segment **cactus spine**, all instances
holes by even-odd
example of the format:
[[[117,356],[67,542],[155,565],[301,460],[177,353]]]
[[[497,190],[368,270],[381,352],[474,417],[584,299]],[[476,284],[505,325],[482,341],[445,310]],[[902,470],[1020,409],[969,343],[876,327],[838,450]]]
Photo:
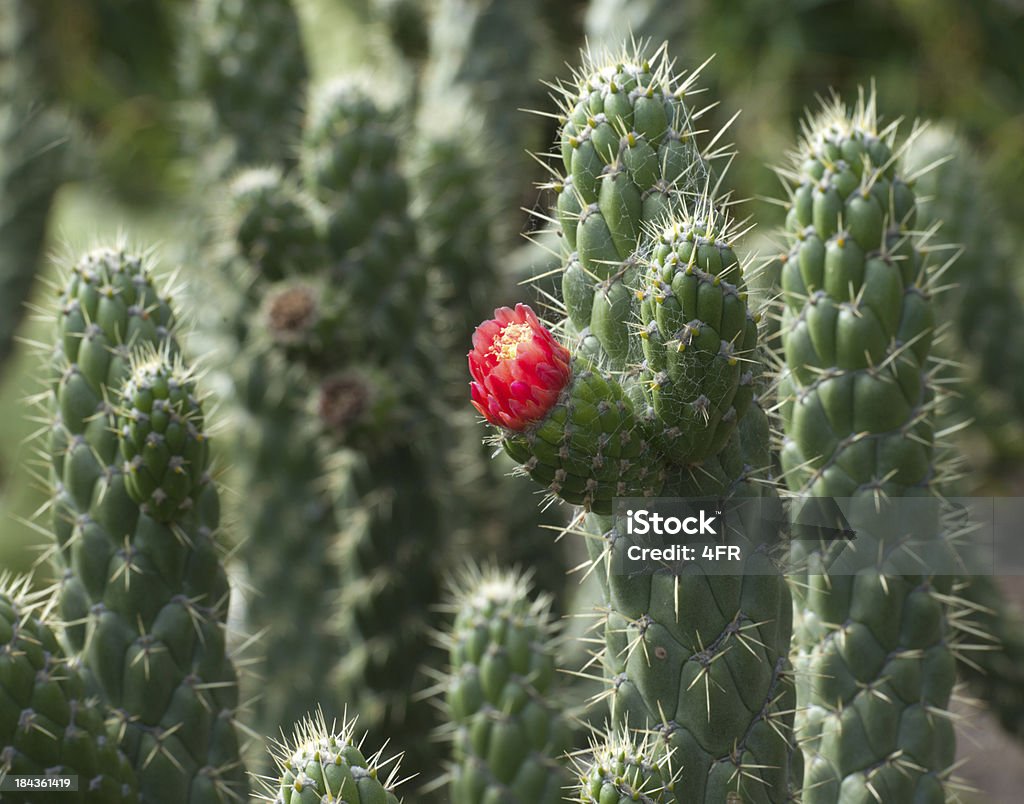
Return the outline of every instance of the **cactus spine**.
[[[234,724],[238,698],[235,670],[224,645],[228,586],[216,543],[219,513],[217,490],[208,472],[207,441],[193,379],[183,366],[172,330],[174,315],[168,299],[154,286],[147,259],[116,249],[99,249],[84,256],[68,273],[61,291],[54,353],[53,422],[50,448],[55,489],[54,524],[59,562],[63,570],[62,603],[70,644],[82,653],[84,668],[117,722],[118,742],[138,773],[140,790],[146,801],[202,804],[245,793],[247,788]]]
[[[453,804],[474,804],[492,801],[551,804],[561,801],[567,775],[559,760],[569,747],[570,729],[553,695],[557,683],[549,599],[542,595],[531,601],[531,583],[528,577],[517,572],[470,568],[453,587],[455,619],[447,638],[451,671],[445,681],[445,697],[453,732],[454,758],[450,787]]]
[[[927,366],[934,325],[924,239],[914,230],[917,212],[913,190],[895,170],[895,126],[878,129],[874,97],[862,97],[852,110],[835,98],[808,122],[788,178],[792,189],[786,231],[792,245],[781,272],[785,307],[781,331],[786,366],[782,379],[785,437],[781,457],[788,487],[801,494],[861,500],[849,523],[864,534],[859,553],[844,573],[828,573],[830,555],[802,545],[794,553],[805,572],[794,586],[798,688],[798,735],[806,757],[802,799],[808,803],[883,800],[943,801],[954,749],[953,725],[946,712],[956,668],[941,594],[947,587],[924,570],[897,571],[908,564],[897,525],[874,513],[879,501],[934,494],[941,480],[932,425],[934,404]],[[940,547],[938,521],[914,523],[923,536],[909,548],[933,557]]]

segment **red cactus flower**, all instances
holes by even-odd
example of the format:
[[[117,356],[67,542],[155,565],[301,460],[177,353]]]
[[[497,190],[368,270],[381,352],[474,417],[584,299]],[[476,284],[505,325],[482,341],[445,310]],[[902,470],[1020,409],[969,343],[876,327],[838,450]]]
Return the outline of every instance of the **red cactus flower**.
[[[507,307],[495,309],[494,319],[486,321],[477,327],[473,336],[473,348],[468,354],[470,372],[474,380],[471,384],[472,405],[492,424],[514,431],[520,431],[543,418],[554,405],[571,377],[570,354],[540,322],[529,306],[518,303],[514,310]]]

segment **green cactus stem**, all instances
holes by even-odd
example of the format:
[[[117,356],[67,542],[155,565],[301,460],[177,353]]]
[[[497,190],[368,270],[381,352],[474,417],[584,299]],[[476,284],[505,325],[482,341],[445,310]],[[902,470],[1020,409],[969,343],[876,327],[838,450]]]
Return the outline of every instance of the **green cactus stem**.
[[[748,311],[743,269],[730,245],[737,233],[731,231],[728,219],[708,205],[672,220],[657,241],[639,291],[641,330],[645,367],[642,380],[662,428],[656,437],[660,447],[675,464],[696,464],[720,452],[752,401],[757,339],[757,319]]]
[[[827,572],[829,556],[805,542],[793,554],[798,565],[807,567],[794,584],[799,739],[805,755],[803,802],[945,801],[955,742],[952,722],[946,712],[956,672],[944,601],[949,578],[934,578],[909,558],[919,553],[934,559],[942,546],[938,521],[918,521],[909,546],[894,517],[876,513],[879,500],[931,495],[942,481],[933,431],[934,401],[927,364],[934,326],[925,242],[915,231],[917,209],[913,190],[896,169],[896,128],[878,128],[874,96],[862,97],[852,110],[835,98],[806,123],[805,136],[787,172],[792,197],[785,228],[792,247],[781,271],[785,308],[781,329],[786,368],[782,380],[784,441],[781,458],[787,484],[797,494],[859,500],[848,520],[855,531],[870,534],[835,559],[848,561],[848,573]]]
[[[6,576],[0,577],[0,744],[0,783],[7,775],[70,776],[78,777],[78,791],[57,791],[52,795],[71,804],[138,804],[140,800],[134,771],[106,729],[106,711],[97,700],[89,696],[77,663],[66,657],[58,641],[51,618],[54,601],[50,590],[30,593],[28,579],[16,580]],[[29,799],[46,797],[45,793],[34,791],[23,794]]]
[[[454,759],[450,787],[453,804],[479,804],[496,800],[520,804],[554,804],[561,801],[567,775],[559,759],[569,747],[570,727],[554,697],[557,680],[549,599],[542,595],[531,600],[532,585],[528,576],[515,571],[470,567],[452,584],[454,623],[445,637],[452,669],[443,683],[454,743]]]
[[[686,99],[698,72],[685,77],[677,76],[662,47],[648,59],[640,50],[612,55],[586,53],[584,64],[570,83],[562,87],[561,115],[564,120],[558,139],[564,175],[553,169],[556,178],[551,187],[558,196],[553,216],[562,231],[567,255],[561,288],[569,319],[579,332],[590,328],[616,370],[640,359],[637,340],[629,335],[635,320],[635,289],[642,269],[636,254],[645,228],[658,223],[689,195],[709,187],[709,168],[694,139],[695,112]]]
[[[216,540],[219,516],[218,492],[209,474],[206,440],[194,379],[182,363],[171,330],[174,318],[169,301],[155,286],[146,260],[117,249],[100,249],[84,256],[66,276],[58,305],[53,424],[50,445],[56,498],[54,524],[62,581],[62,610],[71,620],[67,635],[115,721],[119,744],[136,770],[143,799],[156,804],[212,804],[248,791],[235,724],[238,696],[236,672],[224,645],[228,585]]]
[[[294,147],[299,134],[302,116],[302,103],[309,72],[302,41],[300,23],[291,0],[263,0],[257,13],[243,0],[201,0],[193,13],[194,36],[197,41],[196,53],[188,55],[189,82],[210,100],[221,131],[232,139],[235,164],[286,164],[294,161]]]

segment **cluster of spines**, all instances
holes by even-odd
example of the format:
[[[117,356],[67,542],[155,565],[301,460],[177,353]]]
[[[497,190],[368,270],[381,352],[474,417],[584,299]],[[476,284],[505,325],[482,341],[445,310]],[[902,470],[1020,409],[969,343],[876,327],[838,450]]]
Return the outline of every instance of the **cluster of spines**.
[[[757,350],[759,314],[750,312],[745,283],[750,264],[741,264],[731,246],[743,233],[722,210],[717,210],[706,195],[694,203],[692,213],[684,203],[681,214],[670,219],[656,237],[638,293],[641,328],[639,332],[644,358],[641,379],[652,410],[660,425],[658,444],[673,464],[694,465],[720,452],[754,399],[754,383],[760,360]]]
[[[680,769],[674,768],[672,750],[664,751],[655,735],[623,727],[591,739],[590,749],[572,755],[578,782],[573,792],[573,800],[585,804],[627,804],[632,801],[647,804],[671,804],[682,799],[683,791],[676,789]]]

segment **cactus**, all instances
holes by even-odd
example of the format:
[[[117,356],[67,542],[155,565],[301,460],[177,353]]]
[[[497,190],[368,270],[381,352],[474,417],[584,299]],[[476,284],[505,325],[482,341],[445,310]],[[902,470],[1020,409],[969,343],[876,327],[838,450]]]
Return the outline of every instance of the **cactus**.
[[[544,91],[538,80],[557,66],[557,59],[551,52],[550,38],[541,20],[543,3],[538,0],[510,3],[499,0],[442,0],[436,6],[432,18],[428,56],[421,85],[421,108],[433,117],[437,104],[445,102],[453,93],[466,92],[471,108],[483,110],[484,143],[497,180],[490,187],[499,209],[512,211],[522,205],[529,194],[528,175],[521,170],[523,152],[540,147],[543,135],[539,119],[521,114],[518,110],[539,108],[544,101]]]
[[[255,697],[250,721],[263,734],[273,734],[282,723],[295,722],[318,701],[330,708],[334,702],[325,693],[341,645],[323,615],[331,606],[338,581],[337,566],[323,558],[334,538],[335,528],[331,502],[322,482],[325,470],[319,454],[322,430],[309,416],[302,377],[282,366],[278,355],[259,352],[261,344],[258,340],[244,352],[244,370],[236,372],[238,396],[244,403],[239,412],[239,482],[248,490],[246,503],[241,509],[239,526],[248,537],[239,550],[252,591],[246,605],[246,630],[264,632],[258,678],[243,679],[242,691]],[[274,594],[277,589],[288,589],[288,595]]]
[[[570,728],[554,697],[556,678],[549,599],[542,595],[531,601],[531,582],[527,575],[514,571],[469,567],[452,586],[454,622],[445,637],[452,669],[443,684],[454,744],[454,764],[450,786],[452,804],[472,804],[494,800],[535,804],[559,803],[567,777],[559,760],[569,747]]]
[[[399,347],[392,338],[415,330],[421,313],[421,300],[426,290],[425,275],[409,214],[409,188],[398,167],[399,134],[397,111],[380,101],[377,86],[354,78],[341,78],[326,85],[314,96],[304,131],[300,160],[306,189],[327,208],[326,237],[331,262],[331,275],[344,291],[354,354],[382,352]]]
[[[7,774],[78,776],[78,791],[61,791],[61,800],[86,804],[136,804],[140,801],[134,771],[106,730],[105,711],[88,693],[76,661],[65,656],[50,620],[53,599],[50,591],[30,592],[27,581],[0,576],[0,670],[3,710],[0,716],[0,782]]]
[[[878,128],[874,96],[862,96],[852,110],[835,98],[808,121],[791,170],[783,172],[792,189],[786,228],[792,246],[781,271],[785,308],[781,329],[786,368],[782,378],[784,441],[781,458],[788,486],[799,494],[864,500],[850,514],[850,525],[859,532],[857,556],[847,549],[838,556],[802,545],[794,553],[798,565],[805,568],[794,587],[799,736],[805,757],[803,800],[809,804],[857,800],[943,801],[955,746],[952,722],[945,713],[954,681],[954,661],[942,592],[948,592],[948,579],[933,578],[903,554],[920,550],[934,558],[941,549],[939,521],[915,521],[915,540],[903,548],[905,537],[878,500],[934,494],[942,480],[932,427],[934,400],[926,365],[935,322],[930,300],[927,245],[914,228],[917,211],[913,190],[896,170],[896,128]],[[846,572],[829,572],[829,559],[848,562]]]
[[[61,290],[53,364],[55,375],[50,451],[55,485],[54,527],[62,572],[62,603],[69,641],[82,654],[84,668],[116,719],[119,744],[138,773],[140,790],[146,801],[203,804],[246,792],[246,783],[234,724],[238,697],[235,670],[224,646],[228,585],[215,542],[219,515],[217,490],[208,472],[207,443],[193,378],[183,366],[172,331],[174,316],[169,300],[154,286],[147,260],[118,249],[100,249],[86,255],[69,272]]]
[[[433,438],[430,421],[409,397],[421,383],[426,359],[418,338],[431,320],[424,305],[428,264],[421,258],[408,209],[408,185],[399,168],[400,119],[371,81],[350,77],[329,82],[314,96],[303,133],[297,169],[253,168],[238,174],[230,188],[232,206],[223,259],[226,277],[245,277],[231,336],[256,372],[234,371],[236,389],[259,423],[260,437],[245,436],[249,482],[276,489],[266,506],[245,515],[259,539],[243,547],[250,582],[263,591],[285,584],[292,590],[287,605],[276,605],[272,594],[256,597],[251,614],[272,625],[267,640],[292,647],[290,653],[267,661],[264,668],[277,685],[296,675],[295,662],[301,654],[316,668],[297,680],[299,691],[260,708],[263,724],[292,717],[295,706],[310,707],[318,694],[329,707],[335,700],[358,700],[364,724],[375,738],[391,731],[416,769],[429,766],[434,747],[414,736],[429,731],[435,722],[427,702],[408,702],[409,690],[418,683],[419,663],[431,650],[426,628],[440,582],[435,566],[444,530],[440,507],[430,494],[432,468],[443,460],[412,443]],[[286,445],[297,466],[284,481],[282,466],[270,451]],[[322,623],[321,637],[312,644],[293,624],[308,619]],[[298,552],[309,556],[300,580],[288,571]]]
[[[914,183],[915,192],[921,197],[920,220],[942,222],[942,237],[963,247],[962,253],[942,275],[942,282],[953,287],[935,296],[939,320],[952,320],[959,349],[952,350],[953,359],[969,354],[961,361],[977,367],[978,380],[1006,397],[1019,419],[1024,411],[1024,315],[1020,284],[1015,281],[1016,269],[1005,219],[986,191],[980,163],[965,142],[947,127],[931,126],[917,138],[903,160],[903,170],[910,175],[920,173]],[[982,402],[972,383],[952,398],[964,408],[962,415],[976,414]],[[1005,437],[997,431],[989,435],[995,448],[1005,447]]]
[[[214,340],[208,350],[221,361],[218,366],[233,389],[234,453],[239,486],[250,491],[237,509],[229,512],[244,535],[237,550],[248,588],[245,630],[261,634],[261,657],[252,676],[243,679],[242,695],[252,698],[251,723],[261,733],[275,733],[281,723],[295,723],[320,700],[329,712],[334,705],[323,695],[340,645],[321,614],[330,607],[338,580],[336,566],[322,559],[334,537],[334,521],[330,498],[321,481],[325,473],[320,446],[324,430],[311,414],[309,397],[316,389],[298,359],[321,357],[327,346],[303,328],[307,325],[327,338],[329,329],[301,303],[306,282],[317,282],[327,262],[322,226],[323,213],[295,179],[278,166],[243,169],[214,196],[224,209],[216,214],[222,227],[202,255],[220,269],[205,284],[196,305],[218,306],[201,317],[214,324],[203,333]],[[298,622],[317,623],[314,638],[294,625]],[[290,593],[281,597],[273,591],[286,588]],[[288,300],[289,288],[300,295]],[[252,761],[267,761],[262,754]]]
[[[194,73],[185,77],[194,90],[204,94],[212,105],[220,131],[229,137],[233,145],[233,160],[236,164],[293,163],[302,116],[301,102],[309,72],[302,42],[300,24],[291,0],[270,0],[261,4],[259,13],[254,13],[243,0],[201,0],[194,13],[195,52],[186,54],[183,61]]]
[[[954,321],[957,346],[948,350],[955,360],[963,352],[979,356],[980,360],[962,360],[961,365],[978,367],[977,380],[1004,393],[1009,404],[1020,413],[1024,404],[1024,387],[1020,382],[1024,328],[1020,323],[1024,314],[1019,288],[1015,287],[1006,222],[983,190],[985,184],[980,164],[962,137],[946,126],[928,126],[913,143],[901,162],[904,172],[917,176],[913,187],[920,198],[919,215],[922,220],[941,222],[943,236],[962,247],[962,252],[942,275],[941,281],[950,289],[934,296],[939,318]],[[958,594],[973,613],[970,619],[975,630],[988,636],[980,650],[958,657],[960,674],[968,680],[974,693],[989,703],[1005,730],[1020,737],[1024,720],[1020,667],[1024,661],[1024,643],[1019,615],[991,577],[975,576],[961,579]],[[1006,412],[987,413],[974,383],[965,383],[951,397],[955,416],[974,415],[997,451],[1013,447],[1000,423]]]
[[[655,740],[624,728],[603,736],[603,740],[591,740],[590,750],[573,758],[579,781],[572,800],[585,804],[626,804],[639,801],[645,804],[672,804],[677,801],[676,790],[678,771],[673,769],[672,753],[663,756]]]
[[[589,327],[616,369],[639,360],[637,339],[629,337],[636,303],[632,289],[637,285],[640,266],[635,258],[645,226],[657,224],[684,199],[684,193],[705,190],[709,182],[708,167],[693,139],[693,112],[683,100],[697,73],[681,81],[660,48],[649,61],[640,51],[612,56],[586,54],[584,64],[572,83],[561,88],[564,98],[561,111],[565,121],[558,135],[565,175],[551,185],[558,198],[554,213],[570,252],[562,279],[562,292],[569,319],[580,332]]]
[[[474,407],[499,429],[501,443],[548,492],[585,508],[570,528],[588,533],[588,552],[605,590],[603,663],[614,724],[655,731],[680,768],[678,787],[693,801],[721,801],[727,795],[757,795],[774,802],[789,797],[791,694],[788,659],[791,615],[789,594],[761,544],[748,544],[748,575],[712,577],[703,574],[622,576],[611,573],[611,551],[622,538],[609,518],[612,497],[668,494],[685,497],[769,496],[768,425],[754,395],[758,364],[756,318],[748,312],[741,265],[728,242],[737,232],[710,194],[710,166],[693,139],[693,114],[681,99],[693,79],[679,83],[660,49],[650,64],[639,51],[605,63],[589,56],[574,88],[566,89],[561,147],[567,178],[559,183],[556,216],[572,254],[563,277],[567,333],[579,335],[574,356],[524,310],[500,310],[476,331],[470,359]],[[605,452],[618,443],[624,452],[610,466]],[[745,378],[740,358],[752,367]]]
[[[259,799],[273,804],[400,804],[395,792],[398,782],[400,757],[383,758],[383,749],[367,758],[355,736],[356,719],[344,719],[339,727],[336,721],[329,728],[321,711],[296,726],[292,740],[271,747],[271,754],[278,769],[278,778],[260,780],[266,794]],[[388,774],[382,778],[382,771]]]
[[[341,700],[359,700],[361,716],[372,736],[390,735],[416,769],[429,767],[437,750],[421,738],[437,723],[429,702],[410,694],[422,686],[421,665],[430,664],[434,655],[429,634],[434,617],[429,608],[440,596],[440,556],[443,522],[437,498],[428,480],[433,458],[404,441],[389,448],[366,453],[346,449],[333,454],[328,468],[339,535],[331,557],[340,569],[341,585],[332,623],[344,649],[332,676]]]

